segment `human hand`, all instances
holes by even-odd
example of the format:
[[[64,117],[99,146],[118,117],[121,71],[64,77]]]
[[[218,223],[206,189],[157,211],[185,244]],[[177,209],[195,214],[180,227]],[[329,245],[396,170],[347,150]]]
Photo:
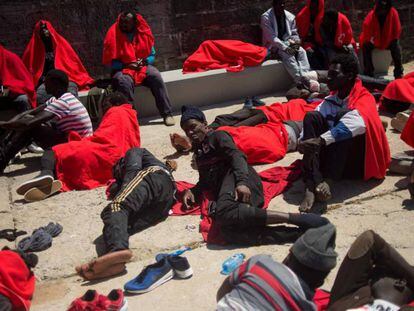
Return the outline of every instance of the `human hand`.
[[[195,197],[191,190],[187,189],[184,194],[182,199],[184,206],[186,210],[192,209],[195,203]]]
[[[243,185],[240,185],[236,187],[235,192],[235,200],[244,203],[250,203],[251,196],[251,192],[249,188],[247,186]]]
[[[326,145],[326,142],[320,137],[316,138],[313,138],[302,141],[299,142],[298,147],[298,151],[302,154],[309,153],[313,153],[317,152],[320,148],[321,146]]]
[[[285,51],[288,55],[293,56],[295,55],[297,51],[292,47],[290,46],[286,48]]]

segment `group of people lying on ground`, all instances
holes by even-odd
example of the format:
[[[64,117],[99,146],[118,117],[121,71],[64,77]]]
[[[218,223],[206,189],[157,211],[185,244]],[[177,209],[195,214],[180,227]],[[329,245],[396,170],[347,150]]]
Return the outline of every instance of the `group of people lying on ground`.
[[[171,134],[172,145],[180,152],[193,152],[192,167],[200,172],[198,184],[180,189],[172,174],[177,167],[174,161],[162,162],[141,145],[137,114],[132,105],[134,86],[142,83],[151,88],[165,123],[170,123],[171,108],[165,86],[158,71],[150,65],[154,55],[154,39],[148,26],[140,15],[123,12],[107,34],[104,46],[104,63],[112,68],[114,91],[103,102],[104,117],[94,132],[88,112],[77,97],[77,90],[94,84],[71,47],[46,21],[39,22],[23,58],[27,70],[17,56],[0,47],[3,94],[12,105],[20,105],[19,114],[8,121],[0,122],[0,126],[4,131],[0,146],[0,167],[1,173],[21,149],[33,142],[45,150],[41,160],[40,175],[20,185],[17,190],[28,201],[38,201],[60,191],[91,189],[111,183],[107,190],[110,202],[101,213],[106,254],[76,268],[77,273],[87,280],[109,277],[123,272],[132,256],[128,237],[166,219],[171,209],[178,203],[183,211],[191,211],[207,199],[208,216],[218,229],[224,242],[245,245],[258,245],[296,242],[282,265],[264,256],[253,257],[244,264],[223,284],[218,294],[218,308],[272,309],[315,310],[313,295],[336,263],[335,243],[335,228],[323,217],[310,213],[316,202],[326,202],[332,198],[332,181],[348,178],[367,180],[384,178],[391,160],[389,146],[378,112],[376,98],[362,85],[371,81],[358,78],[359,65],[352,48],[352,40],[338,53],[334,35],[339,31],[341,40],[347,37],[347,24],[343,16],[329,12],[322,14],[323,1],[310,1],[300,16],[308,16],[313,25],[302,22],[312,33],[301,40],[310,44],[306,54],[296,41],[285,36],[296,33],[294,16],[283,10],[284,0],[275,0],[272,8],[262,16],[265,43],[283,53],[281,57],[298,84],[310,85],[315,78],[319,86],[301,91],[297,88],[289,93],[289,101],[219,116],[209,125],[202,110],[191,106],[182,106],[181,127],[187,137]],[[340,269],[328,303],[333,311],[374,304],[395,309],[413,300],[414,281],[412,267],[376,233],[369,231],[360,236],[351,248]],[[306,187],[299,209],[303,214],[271,211],[264,209],[266,190],[259,175],[251,165],[279,161],[288,151],[302,153],[302,178]],[[414,86],[408,76],[390,83],[388,106],[401,101],[399,94]],[[387,15],[381,9],[396,17],[390,1],[377,1],[376,8],[370,13],[371,21]],[[327,71],[315,71],[306,76],[307,56],[315,53]],[[403,140],[414,147],[414,114],[403,131]],[[386,17],[379,31],[395,19]],[[396,61],[396,78],[403,74]],[[326,82],[326,93],[322,92],[320,82]],[[328,46],[320,45],[319,35]],[[370,40],[375,44],[375,31]],[[17,78],[10,74],[20,72]]]

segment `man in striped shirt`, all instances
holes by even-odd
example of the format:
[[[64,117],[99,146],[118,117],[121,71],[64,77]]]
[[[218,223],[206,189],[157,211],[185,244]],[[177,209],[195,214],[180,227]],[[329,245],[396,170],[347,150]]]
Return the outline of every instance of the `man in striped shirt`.
[[[46,91],[54,96],[47,103],[36,108],[23,113],[6,122],[0,122],[0,127],[9,130],[0,142],[0,173],[2,173],[11,159],[23,148],[34,141],[45,150],[49,149],[55,145],[66,142],[69,132],[76,132],[81,137],[91,136],[93,132],[92,124],[86,109],[79,100],[67,91],[69,81],[67,76],[63,71],[57,70],[51,70],[47,75],[45,81]]]

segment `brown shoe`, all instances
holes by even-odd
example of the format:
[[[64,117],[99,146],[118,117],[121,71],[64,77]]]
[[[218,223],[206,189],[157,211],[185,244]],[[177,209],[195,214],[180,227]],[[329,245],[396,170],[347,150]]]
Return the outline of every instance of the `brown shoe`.
[[[44,187],[38,188],[32,188],[25,193],[24,196],[24,200],[27,202],[34,202],[43,200],[60,191],[62,187],[62,183],[58,180],[54,180],[51,185],[48,185]]]

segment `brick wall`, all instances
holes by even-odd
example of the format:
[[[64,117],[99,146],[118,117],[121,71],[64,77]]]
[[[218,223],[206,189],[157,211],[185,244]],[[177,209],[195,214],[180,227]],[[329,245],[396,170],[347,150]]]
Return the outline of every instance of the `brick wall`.
[[[156,39],[157,58],[156,63],[160,70],[168,70],[180,68],[184,59],[196,49],[201,42],[207,39],[237,39],[259,44],[261,39],[259,23],[261,13],[269,7],[272,0],[114,0],[1,0],[0,4],[0,42],[9,49],[21,55],[31,35],[33,27],[37,20],[42,18],[50,20],[58,31],[71,43],[92,75],[99,76],[104,72],[101,64],[102,44],[106,31],[116,18],[119,12],[126,10],[134,10],[139,12],[146,18],[152,29]],[[414,57],[414,2],[410,0],[397,0],[396,2],[404,28],[403,40],[404,54],[406,60]],[[352,5],[353,9],[348,12],[356,34],[359,34],[362,21],[373,1],[363,0],[354,0]],[[286,0],[289,11],[297,13],[305,1]],[[334,2],[352,2],[348,0],[330,0]]]

